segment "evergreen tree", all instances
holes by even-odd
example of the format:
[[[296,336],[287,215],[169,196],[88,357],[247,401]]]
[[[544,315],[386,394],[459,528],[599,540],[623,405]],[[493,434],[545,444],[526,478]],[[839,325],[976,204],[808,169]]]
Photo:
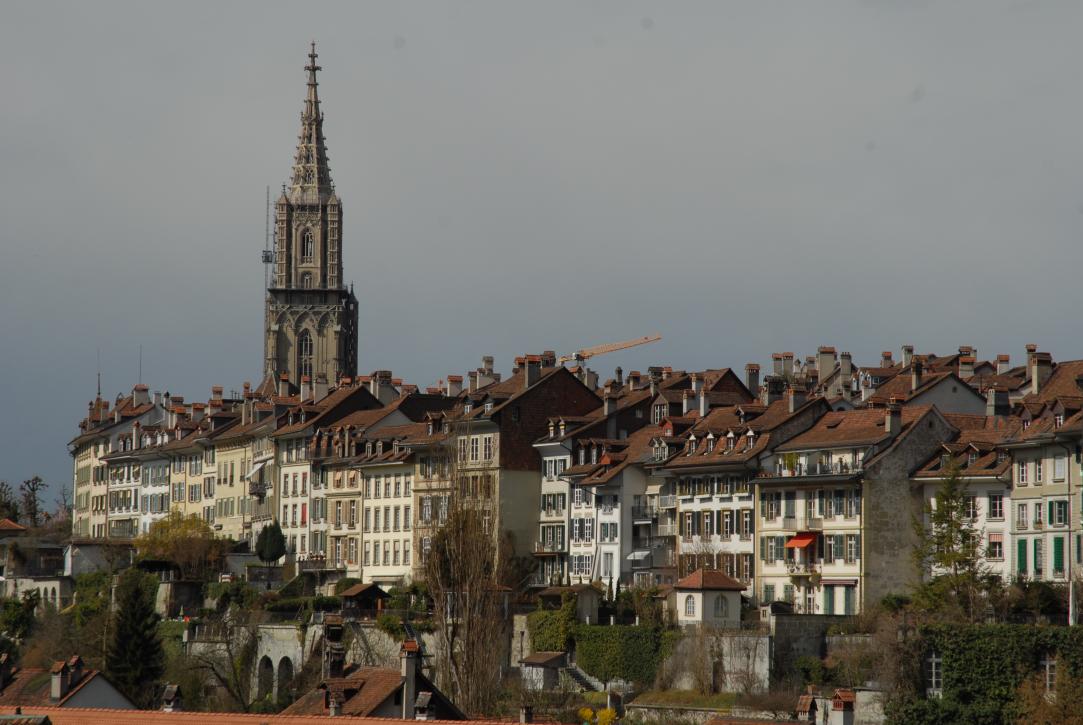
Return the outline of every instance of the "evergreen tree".
[[[972,498],[957,466],[953,465],[947,469],[933,500],[924,506],[924,518],[912,521],[917,543],[914,548],[913,556],[921,581],[915,592],[915,602],[920,608],[972,621],[980,618],[988,576],[979,547],[983,535],[975,523],[974,512],[970,510]]]
[[[116,610],[113,621],[113,635],[106,654],[106,669],[113,684],[140,708],[149,709],[156,707],[159,680],[164,672],[164,652],[158,633],[159,617],[154,610],[153,597],[145,585],[145,576],[137,569],[129,569],[119,579],[116,594]]]
[[[260,531],[256,544],[256,553],[259,559],[268,567],[286,554],[286,542],[278,521],[274,520]],[[268,570],[266,580],[266,588],[270,589],[270,578]]]

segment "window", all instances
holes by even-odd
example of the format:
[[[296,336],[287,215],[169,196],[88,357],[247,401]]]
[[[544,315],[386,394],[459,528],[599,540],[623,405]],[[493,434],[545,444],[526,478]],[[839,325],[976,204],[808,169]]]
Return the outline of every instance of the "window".
[[[1050,509],[1049,523],[1054,526],[1063,526],[1068,524],[1068,501],[1051,501],[1049,505]]]
[[[926,693],[928,697],[933,697],[940,698],[942,690],[942,660],[940,656],[936,651],[932,651],[926,658],[925,665]]]
[[[470,461],[475,461],[479,460],[479,436],[472,436],[470,440]]]
[[[1035,528],[1040,528],[1043,523],[1043,509],[1042,502],[1039,501],[1034,504],[1034,512],[1033,521]]]
[[[602,575],[605,577],[610,577],[614,574],[613,569],[613,553],[605,553],[603,556],[603,566]]]
[[[302,254],[302,262],[311,262],[314,257],[314,238],[311,230],[307,229],[303,232],[301,248]]]
[[[1041,485],[1043,482],[1043,463],[1042,459],[1038,459],[1035,461],[1034,474],[1034,485]]]
[[[1027,485],[1027,461],[1019,461],[1017,465],[1017,485]]]
[[[1020,503],[1017,505],[1016,526],[1017,529],[1026,529],[1028,526],[1028,518],[1027,514],[1028,510],[1028,505],[1025,503]]]
[[[403,508],[403,530],[408,532],[411,528],[411,507],[412,506],[408,505]]]
[[[1067,460],[1065,456],[1056,456],[1054,459],[1054,470],[1053,477],[1055,481],[1063,481],[1066,476],[1066,466]]]
[[[716,619],[724,619],[728,617],[728,602],[724,594],[719,593],[716,597],[714,607],[714,615]]]
[[[1057,665],[1055,656],[1048,652],[1044,654],[1040,663],[1042,673],[1044,677],[1045,690],[1047,694],[1051,694],[1055,693],[1056,689]]]
[[[986,554],[987,558],[991,560],[1003,560],[1004,556],[1003,543],[1003,535],[998,533],[990,533],[988,536],[988,544]]]
[[[686,617],[695,617],[695,599],[693,595],[690,594],[685,596],[685,603],[684,612]]]
[[[1035,576],[1041,576],[1043,572],[1044,559],[1043,554],[1043,540],[1040,538],[1036,538],[1033,543],[1034,571]]]
[[[1002,520],[1004,517],[1004,495],[1000,493],[993,494],[991,492],[988,496],[988,518]]]
[[[298,337],[297,345],[298,347],[298,370],[301,376],[307,375],[311,378],[313,370],[313,344],[310,332],[304,329]]]
[[[491,460],[493,457],[493,435],[487,435],[483,437],[483,456],[484,460]]]
[[[978,517],[978,508],[976,496],[966,496],[965,503],[965,515],[968,520],[975,521]]]
[[[301,287],[304,289],[312,289],[312,274],[309,272],[304,272],[301,277]]]
[[[775,586],[766,584],[764,586],[764,603],[770,603],[775,601]]]

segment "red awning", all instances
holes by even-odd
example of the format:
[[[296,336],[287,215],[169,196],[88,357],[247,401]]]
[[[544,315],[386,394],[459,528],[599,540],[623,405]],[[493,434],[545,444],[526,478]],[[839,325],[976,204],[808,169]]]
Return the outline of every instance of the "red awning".
[[[804,549],[816,541],[816,534],[812,533],[798,533],[789,539],[785,544],[785,548]]]

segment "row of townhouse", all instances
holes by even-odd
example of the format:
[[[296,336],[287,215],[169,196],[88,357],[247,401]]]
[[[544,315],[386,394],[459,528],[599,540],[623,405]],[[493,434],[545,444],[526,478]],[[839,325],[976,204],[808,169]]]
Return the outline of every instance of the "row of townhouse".
[[[542,456],[543,488],[538,517],[538,585],[585,582],[667,585],[699,568],[720,570],[747,585],[746,595],[754,602],[788,601],[798,613],[852,614],[913,583],[911,517],[921,516],[948,471],[958,469],[970,490],[972,515],[986,566],[1001,577],[1067,581],[1083,562],[1083,530],[1080,525],[1080,409],[1083,404],[1083,362],[1070,361],[1054,366],[1030,345],[1025,368],[1009,368],[1006,355],[993,363],[976,364],[969,346],[954,357],[917,356],[906,346],[903,364],[894,364],[886,353],[872,377],[866,369],[853,369],[852,396],[830,396],[805,369],[786,368],[793,356],[777,355],[775,371],[759,385],[758,365],[747,365],[745,389],[759,393],[757,401],[718,406],[700,392],[696,376],[663,372],[655,378],[646,404],[651,416],[637,432],[612,434],[620,399],[606,388],[605,407],[586,417],[553,417],[548,437],[535,444]],[[836,360],[826,385],[837,385],[841,365]],[[631,382],[622,386],[622,397],[641,389]],[[861,395],[858,382],[878,388]]]
[[[491,530],[537,561],[531,585],[544,587],[600,580],[611,585],[669,585],[698,569],[716,570],[742,583],[752,602],[789,601],[798,612],[851,614],[910,583],[911,518],[932,498],[946,471],[958,468],[971,488],[975,521],[989,568],[1002,576],[1066,580],[1083,559],[1080,525],[1080,409],[1083,405],[1083,362],[1052,363],[1048,355],[1028,346],[1027,365],[1013,368],[1005,357],[977,364],[970,346],[951,356],[915,355],[907,345],[898,364],[886,352],[874,367],[854,366],[848,354],[824,347],[801,363],[790,353],[775,354],[769,376],[750,363],[743,378],[730,369],[686,373],[662,367],[617,376],[601,385],[589,370],[559,366],[552,353],[523,356],[507,380],[493,371],[490,357],[476,370],[421,393],[383,371],[329,388],[303,379],[300,391],[279,379],[225,399],[217,387],[206,404],[149,394],[143,385],[110,407],[96,400],[71,447],[75,476],[74,534],[90,539],[131,538],[172,509],[203,518],[222,536],[253,542],[263,524],[276,519],[282,527],[291,557],[305,570],[395,585],[421,577],[430,541],[457,498],[485,511]]]

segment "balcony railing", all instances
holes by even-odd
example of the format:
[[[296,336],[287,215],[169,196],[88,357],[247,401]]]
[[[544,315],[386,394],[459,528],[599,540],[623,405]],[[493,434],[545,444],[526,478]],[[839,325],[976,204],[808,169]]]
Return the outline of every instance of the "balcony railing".
[[[854,464],[844,461],[836,461],[832,463],[818,463],[812,464],[796,463],[793,468],[787,468],[783,462],[779,461],[776,465],[776,476],[783,477],[842,475],[861,472],[862,466],[860,462]]]
[[[667,524],[658,524],[656,527],[657,536],[662,537],[674,536],[678,534],[678,526],[674,523],[669,523]]]
[[[658,497],[659,508],[668,509],[676,508],[677,504],[677,495],[663,495]]]
[[[566,551],[566,546],[564,541],[560,540],[561,541],[535,541],[534,549],[535,553],[560,553]]]
[[[632,506],[632,515],[633,519],[642,520],[648,520],[652,519],[658,515],[658,510],[653,506],[647,505]]]
[[[340,571],[345,570],[347,565],[345,560],[336,560],[318,557],[314,558],[310,558],[298,561],[297,565],[300,571]]]

